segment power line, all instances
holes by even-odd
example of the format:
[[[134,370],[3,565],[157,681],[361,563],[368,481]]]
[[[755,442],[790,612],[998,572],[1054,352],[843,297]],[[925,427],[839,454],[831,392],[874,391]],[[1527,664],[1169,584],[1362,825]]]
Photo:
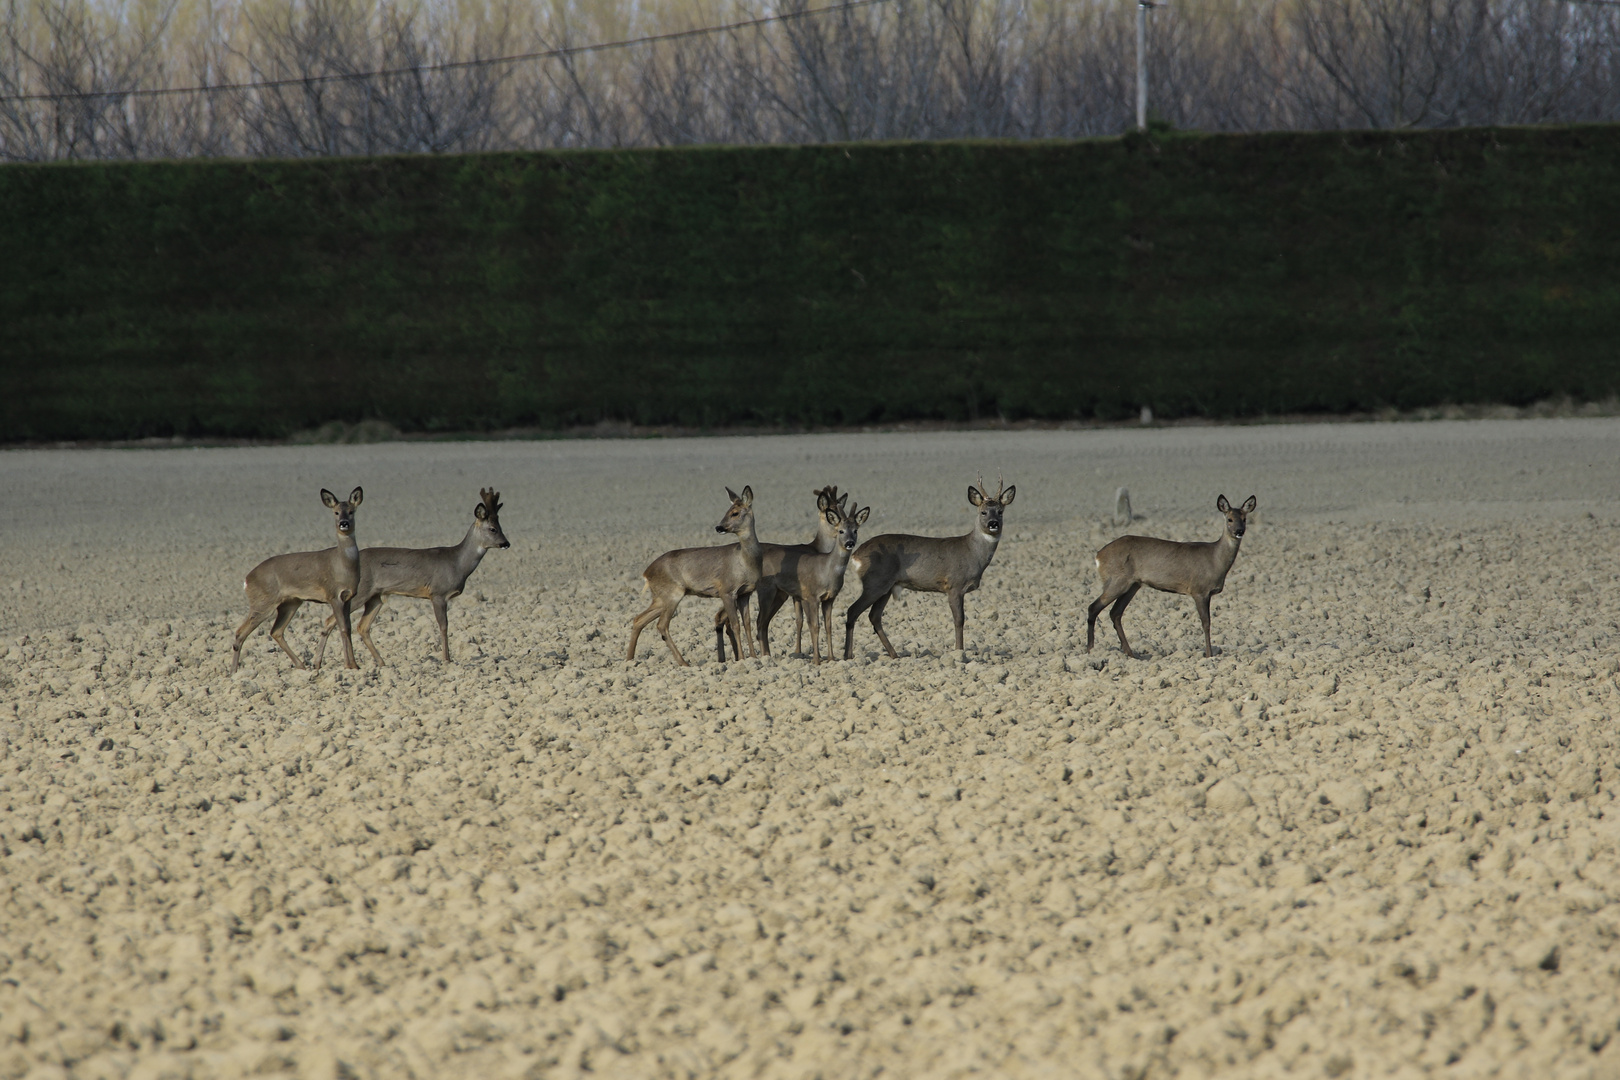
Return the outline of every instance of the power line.
[[[516,63],[629,48],[641,45],[731,32],[887,3],[891,0],[847,0],[827,7],[787,12],[731,23],[580,46],[571,46],[512,55],[352,73],[337,73],[248,82],[174,87],[0,95],[0,102],[47,101],[98,98],[138,98],[275,88],[360,80]]]

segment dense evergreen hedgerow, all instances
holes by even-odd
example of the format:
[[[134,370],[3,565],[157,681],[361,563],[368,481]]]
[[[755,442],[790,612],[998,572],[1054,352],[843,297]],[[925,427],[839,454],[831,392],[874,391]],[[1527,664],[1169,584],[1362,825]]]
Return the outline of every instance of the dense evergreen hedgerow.
[[[1620,390],[1620,127],[1347,134],[1177,135],[1079,142],[976,142],[490,154],[458,157],[41,165],[0,167],[0,440],[194,435],[278,436],[333,420],[384,419],[406,430],[456,430],[619,421],[687,424],[846,424],[914,418],[1124,417],[1147,403],[1160,415],[1229,416],[1609,395]]]

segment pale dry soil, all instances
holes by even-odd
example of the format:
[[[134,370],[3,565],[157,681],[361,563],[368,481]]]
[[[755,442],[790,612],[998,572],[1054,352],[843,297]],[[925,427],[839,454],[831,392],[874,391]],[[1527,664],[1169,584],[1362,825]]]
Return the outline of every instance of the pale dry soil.
[[[1615,735],[1620,421],[1576,419],[1235,428],[0,454],[0,1077],[505,1076],[1615,1077],[1620,1074]],[[816,666],[791,653],[791,617],[777,622],[778,657],[723,665],[712,659],[712,601],[690,600],[674,625],[695,667],[678,670],[655,635],[622,659],[643,565],[668,547],[714,543],[727,486],[752,485],[765,540],[809,536],[813,487],[836,482],[874,510],[866,532],[966,530],[966,488],[980,473],[1018,485],[1001,549],[968,607],[967,651],[954,653],[944,599],[921,595],[890,607],[899,660],[884,659],[863,622],[854,662]],[[439,663],[427,604],[392,601],[375,635],[391,667],[296,672],[259,631],[237,676],[226,673],[245,572],[267,554],[328,544],[332,524],[316,493],[358,485],[361,542],[422,545],[459,539],[483,484],[501,489],[511,550],[492,552],[450,611],[455,664]],[[1186,540],[1218,535],[1217,494],[1260,503],[1215,614],[1216,657],[1206,659],[1190,600],[1145,591],[1127,620],[1145,660],[1123,658],[1107,624],[1088,657],[1083,620],[1119,484],[1146,515],[1133,529]],[[319,613],[305,609],[291,639],[308,654]]]

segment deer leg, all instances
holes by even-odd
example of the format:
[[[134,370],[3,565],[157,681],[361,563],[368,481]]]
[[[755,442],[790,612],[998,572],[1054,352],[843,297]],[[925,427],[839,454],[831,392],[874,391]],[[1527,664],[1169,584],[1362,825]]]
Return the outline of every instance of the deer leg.
[[[754,633],[752,622],[749,617],[752,594],[741,597],[739,608],[739,622],[748,645],[751,657],[758,658],[760,654]]]
[[[774,594],[760,593],[759,598],[759,611],[754,629],[756,639],[759,644],[761,652],[766,657],[770,657],[769,638],[769,625]]]
[[[760,625],[764,626],[773,621],[782,608],[791,598],[789,594],[779,591],[773,592],[769,616],[767,618],[762,611],[762,621]]]
[[[803,602],[798,598],[794,597],[796,629],[795,640],[795,653],[802,653],[802,646],[803,628],[805,620]],[[831,643],[831,638],[829,634],[829,647]]]
[[[335,615],[327,615],[316,651],[313,666],[315,670],[319,670],[323,664],[324,653],[330,633],[336,626],[337,620]]]
[[[786,594],[768,586],[758,592],[759,608],[756,632],[761,653],[768,658],[771,654],[769,643],[769,626],[787,598]]]
[[[891,598],[892,594],[885,594],[873,604],[870,610],[869,619],[876,633],[890,658],[898,658],[897,653],[884,632],[881,621],[883,611]]]
[[[451,658],[448,637],[448,622],[447,617],[448,597],[436,594],[430,597],[439,632],[442,656],[445,663],[451,663]]]
[[[272,611],[262,611],[252,610],[236,631],[233,647],[233,659],[231,669],[233,673],[239,668],[241,645],[261,623],[271,615]]]
[[[1110,611],[1110,616],[1119,638],[1122,648],[1126,655],[1134,659],[1138,658],[1129,645],[1127,638],[1123,629],[1122,620],[1125,610],[1140,588],[1140,584],[1134,584],[1115,601]]]
[[[358,669],[359,666],[355,660],[352,645],[350,610],[351,605],[349,599],[335,599],[330,602],[334,615],[337,620],[344,647],[345,667],[349,669]]]
[[[740,627],[743,641],[748,645],[751,655],[757,656],[750,617],[750,607],[752,594],[744,594],[735,598],[735,613],[736,624],[728,627],[733,647],[734,660],[743,659],[739,644],[738,631]]]
[[[844,659],[849,660],[853,658],[853,645],[855,625],[863,609],[860,601],[859,600],[846,611],[846,635],[844,651]]]
[[[662,611],[658,620],[658,630],[671,651],[676,661],[679,666],[689,666],[680,652],[669,632],[669,625],[676,608],[672,605]]]
[[[371,652],[377,665],[382,667],[382,659],[369,638],[369,628],[371,620],[375,618],[374,606],[380,606],[382,599],[378,596],[364,606],[365,611],[357,628],[363,642]],[[331,632],[337,625],[337,618],[335,614],[326,617],[316,652],[313,666],[317,671],[323,666],[324,653]]]
[[[1107,605],[1107,595],[1106,590],[1103,595],[1091,603],[1087,612],[1087,641],[1086,652],[1091,652],[1094,645],[1095,635],[1095,625],[1098,617]]]
[[[1194,597],[1206,640],[1206,657],[1213,657],[1211,637],[1211,614],[1210,607],[1211,597],[1207,595]]]
[[[380,594],[366,601],[357,630],[362,641],[371,654],[377,667],[385,665],[370,637],[370,629],[381,609],[385,600],[384,596]],[[325,640],[323,635],[322,647],[324,650]]]
[[[746,640],[752,647],[752,638],[745,626],[739,626],[739,607],[735,598],[729,595],[721,596],[728,631],[732,637],[734,644],[740,640]],[[736,659],[740,661],[742,652],[738,648]]]
[[[726,614],[724,605],[715,612],[714,623],[716,643],[717,662],[722,663],[726,662],[725,644],[726,636],[731,630]],[[733,651],[736,655],[737,659],[741,658],[735,635],[732,635],[732,641]]]
[[[272,638],[290,658],[297,669],[304,669],[306,666],[287,644],[284,635],[287,624],[303,602],[299,600],[288,600],[279,605],[276,610],[276,615],[270,633]]]
[[[834,646],[833,625],[833,608],[834,600],[829,598],[823,601],[821,605],[821,616],[823,620],[828,648],[827,659],[830,661],[835,659],[833,651]]]
[[[812,661],[815,666],[820,666],[820,629],[818,616],[810,620],[810,634],[812,654]]]
[[[860,615],[879,602],[879,593],[866,587],[864,580],[862,595],[846,610],[846,636],[844,654],[844,659],[849,660],[853,658],[854,630]],[[887,601],[887,593],[882,593],[883,602]]]
[[[635,617],[632,622],[631,633],[626,658],[628,660],[634,660],[638,638],[643,628],[659,616],[661,610],[659,600],[655,597],[649,607]]]
[[[1088,628],[1086,650],[1089,654],[1093,647],[1094,643],[1096,621],[1104,609],[1121,595],[1123,591],[1114,589],[1111,583],[1105,581],[1103,591],[1096,600],[1091,603],[1087,610]]]
[[[965,623],[964,594],[953,590],[947,596],[955,627],[956,650],[964,652],[964,627]]]
[[[747,645],[750,656],[759,656],[752,621],[750,617],[752,594],[746,593],[733,598],[731,612],[727,616],[723,605],[721,614],[728,618],[727,631],[732,642],[734,659],[739,661],[743,658],[739,640]]]

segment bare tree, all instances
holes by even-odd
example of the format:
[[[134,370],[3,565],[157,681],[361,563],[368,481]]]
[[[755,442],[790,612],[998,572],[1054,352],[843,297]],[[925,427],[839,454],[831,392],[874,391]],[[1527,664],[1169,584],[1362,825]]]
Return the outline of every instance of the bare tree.
[[[796,17],[759,36],[750,51],[734,50],[739,80],[753,85],[760,107],[774,115],[775,138],[793,143],[927,137],[927,110],[931,92],[936,85],[941,47],[937,29],[927,17],[927,8],[913,0],[898,0],[887,5],[845,10],[814,18]],[[803,0],[791,0],[785,11],[802,14],[810,5]]]
[[[503,0],[453,6],[441,0],[295,0],[274,8],[210,0],[183,27],[174,20],[178,0],[125,9],[135,0],[0,0],[0,159],[255,155],[301,156],[557,147],[849,141],[881,139],[1082,137],[1118,133],[1132,126],[1134,0],[868,0],[851,6],[831,0],[716,0],[703,18],[729,24],[715,31],[636,0],[560,0],[536,10]],[[1152,112],[1176,127],[1214,131],[1615,121],[1620,114],[1620,7],[1536,0],[1176,0],[1152,12],[1148,41]],[[685,32],[603,51],[602,38]],[[163,86],[187,92],[127,94]]]
[[[0,153],[12,160],[74,159],[141,156],[150,127],[160,122],[157,112],[135,97],[117,92],[164,75],[159,43],[176,1],[169,0],[146,18],[129,18],[119,11],[99,12],[84,0],[50,0],[34,9],[37,24],[18,0],[8,0],[3,43],[0,47],[0,90],[7,99],[0,103]],[[42,100],[27,100],[29,95],[52,95]]]

